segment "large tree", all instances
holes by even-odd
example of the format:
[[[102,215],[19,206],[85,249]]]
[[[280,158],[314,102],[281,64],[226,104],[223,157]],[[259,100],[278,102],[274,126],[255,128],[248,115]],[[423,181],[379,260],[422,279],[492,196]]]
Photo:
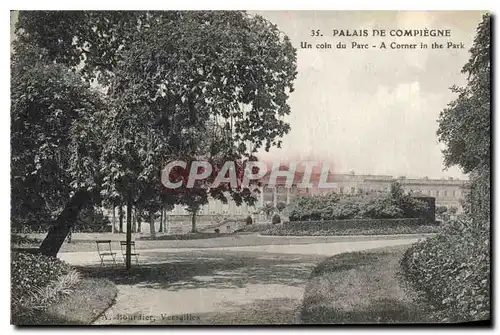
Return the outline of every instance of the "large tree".
[[[466,173],[470,174],[470,190],[465,208],[473,217],[489,223],[490,217],[490,171],[491,149],[491,88],[490,84],[491,76],[491,55],[490,51],[491,45],[491,16],[487,13],[479,25],[470,53],[471,57],[461,70],[467,77],[467,84],[462,87],[453,86],[452,91],[458,95],[456,99],[449,103],[448,107],[441,112],[439,119],[439,128],[437,133],[440,141],[444,143],[446,147],[443,152],[446,166],[458,165]]]
[[[49,62],[58,66],[70,68],[76,75],[89,82],[96,80],[102,91],[106,93],[110,107],[100,120],[90,118],[91,112],[74,120],[75,127],[90,131],[84,133],[95,134],[99,141],[92,139],[85,143],[99,143],[95,148],[85,148],[98,157],[94,171],[86,171],[88,164],[76,158],[77,173],[50,185],[46,192],[54,190],[61,193],[62,213],[72,213],[79,210],[83,198],[75,196],[98,189],[100,195],[112,202],[120,198],[130,207],[138,201],[149,201],[153,198],[165,200],[165,192],[151,192],[151,187],[144,187],[144,183],[159,182],[159,172],[170,159],[199,159],[200,134],[206,134],[209,122],[218,124],[229,133],[231,141],[226,141],[224,146],[213,147],[218,153],[218,159],[238,159],[250,156],[262,146],[267,150],[274,145],[280,146],[280,137],[289,132],[289,125],[281,119],[290,112],[287,102],[296,74],[295,51],[288,39],[272,24],[259,16],[250,16],[243,12],[20,12],[17,28],[18,39],[14,51],[20,57],[24,57],[20,50],[26,46],[33,45],[42,50]],[[43,252],[54,255],[60,248],[59,241],[66,231],[55,224],[43,244],[48,247]],[[232,196],[237,202],[249,194],[248,190],[231,190]],[[25,153],[29,161],[35,161],[36,149],[32,148]],[[178,203],[186,197],[166,196],[170,204]],[[223,196],[225,189],[211,191],[212,196]],[[85,149],[84,136],[80,144]],[[48,126],[44,134],[51,134]],[[54,94],[67,94],[56,90]],[[61,147],[63,155],[68,151]]]
[[[97,169],[102,144],[100,126],[107,107],[101,94],[92,89],[66,67],[49,61],[46,50],[28,45],[19,45],[12,60],[11,73],[11,164],[12,216],[13,220],[21,223],[57,219],[48,239],[41,246],[42,252],[51,253],[62,244],[80,209],[91,201],[98,202],[95,185],[99,184]]]

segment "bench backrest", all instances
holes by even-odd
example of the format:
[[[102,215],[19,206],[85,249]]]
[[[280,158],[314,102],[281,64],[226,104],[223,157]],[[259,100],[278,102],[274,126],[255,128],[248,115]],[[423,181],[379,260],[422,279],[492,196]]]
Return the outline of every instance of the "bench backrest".
[[[121,249],[123,255],[125,255],[126,251],[126,247],[127,243],[126,241],[120,241],[120,245]],[[131,241],[132,253],[135,253],[135,241]],[[125,246],[125,251],[124,249]]]
[[[112,252],[111,245],[111,240],[98,240],[96,241],[97,249],[98,253],[101,254],[101,251],[99,246],[101,245],[99,244],[107,244],[109,248],[109,252],[111,253]]]

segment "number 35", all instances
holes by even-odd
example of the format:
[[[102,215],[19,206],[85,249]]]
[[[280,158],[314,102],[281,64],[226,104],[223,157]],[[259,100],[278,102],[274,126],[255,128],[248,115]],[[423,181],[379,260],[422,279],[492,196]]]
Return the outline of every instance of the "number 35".
[[[320,36],[320,30],[318,29],[316,30],[311,30],[311,36]]]

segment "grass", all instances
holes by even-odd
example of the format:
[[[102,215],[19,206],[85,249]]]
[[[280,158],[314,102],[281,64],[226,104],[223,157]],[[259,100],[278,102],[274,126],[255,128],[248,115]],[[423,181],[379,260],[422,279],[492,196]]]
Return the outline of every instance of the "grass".
[[[234,325],[238,326],[243,325],[274,325],[278,324],[285,325],[295,324],[299,323],[297,310],[300,305],[300,300],[289,299],[285,298],[276,298],[272,299],[262,299],[240,306],[240,310],[229,312],[215,312],[180,315],[176,315],[160,317],[153,325]]]
[[[227,236],[220,236],[211,238],[197,239],[171,240],[145,240],[136,238],[136,246],[137,250],[166,248],[202,248],[225,247],[272,245],[303,244],[318,243],[348,242],[352,241],[383,240],[398,239],[406,237],[423,237],[427,235],[423,234],[408,234],[377,236],[372,235],[358,236],[276,236],[269,235],[265,236],[256,233],[248,233],[234,234],[234,233]],[[71,243],[64,242],[59,252],[77,252],[84,251],[97,252],[95,241],[84,240],[80,240],[75,233]],[[124,234],[115,234],[119,236],[111,242],[113,251],[120,252],[119,240],[125,240]],[[105,235],[101,238],[95,239],[109,239],[109,235]]]
[[[62,297],[44,309],[38,310],[25,311],[18,320],[12,320],[13,324],[21,326],[28,325],[88,325],[98,318],[98,316],[113,304],[117,294],[117,290],[115,285],[110,281],[105,279],[85,278],[79,283],[71,293]]]
[[[392,323],[426,323],[433,322],[428,312],[429,308],[420,301],[417,296],[401,279],[400,274],[399,261],[408,246],[399,246],[382,248],[368,251],[339,254],[329,258],[319,264],[313,271],[309,282],[306,287],[301,309],[301,323],[334,324]]]

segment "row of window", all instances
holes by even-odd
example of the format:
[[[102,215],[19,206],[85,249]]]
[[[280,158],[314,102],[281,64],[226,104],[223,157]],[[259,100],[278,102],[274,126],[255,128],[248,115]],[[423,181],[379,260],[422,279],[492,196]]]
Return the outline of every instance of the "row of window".
[[[390,188],[391,187],[387,187],[376,189],[375,188],[367,189],[351,187],[346,189],[345,187],[341,187],[337,188],[333,188],[332,191],[342,194],[347,193],[354,194],[358,193],[359,194],[366,192],[371,192],[382,191],[389,192]],[[435,196],[437,197],[442,196],[446,197],[450,196],[455,197],[460,196],[460,191],[453,190],[449,193],[448,190],[441,191],[437,190],[409,190],[412,192],[420,192],[426,194],[430,196]],[[269,187],[265,187],[264,191],[268,196],[272,197],[273,188]],[[283,186],[278,186],[278,193],[284,192]],[[295,185],[292,189],[292,194],[297,189]],[[309,189],[306,189],[306,193],[308,193]]]
[[[427,195],[439,197],[440,195],[444,197],[446,197],[450,195],[453,197],[461,196],[460,195],[460,191],[457,191],[453,190],[450,192],[449,192],[446,190],[445,190],[441,192],[438,190],[435,191],[429,190],[421,192],[426,194],[428,194]]]
[[[339,187],[338,189],[334,187],[333,192],[337,193],[342,194],[349,192],[351,194],[361,194],[367,192],[377,192],[375,191],[389,192],[391,187],[387,187],[380,189],[373,189],[375,188],[367,189],[351,187],[347,190],[343,187]],[[446,197],[450,196],[455,197],[460,196],[460,191],[453,190],[449,193],[448,190],[441,191],[437,190],[412,190],[411,188],[410,192],[420,192],[428,195],[437,197],[441,196]]]
[[[200,215],[226,215],[230,214],[230,210],[227,208],[217,210],[213,209],[205,208],[201,208],[199,212],[197,213]],[[239,215],[244,214],[246,214],[253,211],[248,208],[244,208],[240,206],[236,206],[234,210],[235,211],[231,211],[231,214]],[[189,213],[183,208],[178,208],[174,210],[174,214],[179,214],[183,215]]]

